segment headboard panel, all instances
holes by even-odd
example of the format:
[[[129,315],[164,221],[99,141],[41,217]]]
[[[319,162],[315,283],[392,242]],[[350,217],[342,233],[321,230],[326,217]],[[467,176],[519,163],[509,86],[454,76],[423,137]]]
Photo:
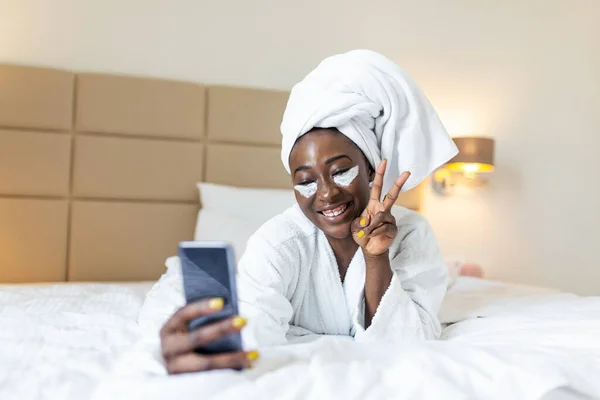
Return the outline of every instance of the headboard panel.
[[[60,197],[69,196],[69,178],[71,151],[71,135],[60,133],[23,130],[14,130],[0,129],[0,193],[10,195],[56,196]]]
[[[0,127],[7,127],[23,129],[37,129],[67,131],[71,130],[73,117],[73,101],[75,74],[71,72],[48,69],[0,64]]]
[[[215,143],[208,146],[206,170],[206,181],[210,182],[235,186],[246,187],[283,188],[289,187],[290,178],[280,162],[280,150],[276,148],[264,148],[246,145],[222,144]]]
[[[80,132],[92,132],[124,135],[158,137],[173,139],[201,140],[204,135],[206,90],[204,86],[199,84],[144,78],[135,78],[123,76],[92,74],[78,74],[76,85],[76,110],[75,131]]]
[[[164,270],[164,259],[176,253],[177,242],[192,239],[199,204],[196,183],[202,181],[249,187],[289,188],[289,177],[281,165],[279,124],[289,94],[276,91],[197,84],[156,79],[85,73],[80,74],[50,69],[0,65],[0,282],[66,281],[111,281],[156,279]],[[418,189],[403,194],[398,203],[417,210],[422,192]]]
[[[66,266],[69,202],[63,199],[6,197],[0,197],[0,274],[2,282],[19,282],[38,281],[45,282],[64,281],[66,277]]]
[[[125,137],[92,136],[76,134],[75,143],[72,195],[78,198],[148,200],[157,201],[166,200],[197,203],[198,195],[195,184],[203,179],[204,144],[200,142],[187,142],[164,140],[149,140]]]
[[[246,144],[269,145],[279,148],[281,143],[281,136],[279,128],[289,93],[283,92],[221,86],[207,88],[209,100],[208,109],[207,131],[209,140]]]
[[[164,261],[166,257],[176,254],[176,244],[180,241],[192,238],[198,207],[194,204],[185,204],[154,202],[89,201],[73,200],[72,206],[68,272],[68,280],[75,281],[145,280],[156,279],[164,270]]]

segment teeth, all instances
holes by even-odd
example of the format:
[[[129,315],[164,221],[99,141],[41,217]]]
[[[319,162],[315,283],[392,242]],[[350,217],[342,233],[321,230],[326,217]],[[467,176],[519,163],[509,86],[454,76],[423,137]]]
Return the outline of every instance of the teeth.
[[[346,209],[347,205],[344,204],[332,210],[323,211],[323,214],[328,217],[335,217],[343,213]]]

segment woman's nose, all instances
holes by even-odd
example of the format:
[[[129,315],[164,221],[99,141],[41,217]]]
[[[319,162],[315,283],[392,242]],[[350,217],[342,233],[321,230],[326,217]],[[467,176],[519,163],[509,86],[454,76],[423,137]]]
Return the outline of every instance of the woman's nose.
[[[319,198],[324,201],[331,202],[340,192],[339,187],[333,182],[327,181],[323,181],[319,186],[318,190]]]

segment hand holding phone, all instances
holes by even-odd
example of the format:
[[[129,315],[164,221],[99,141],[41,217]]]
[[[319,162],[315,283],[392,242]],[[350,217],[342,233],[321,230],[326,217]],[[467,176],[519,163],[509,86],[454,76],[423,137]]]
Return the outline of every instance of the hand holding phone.
[[[255,360],[259,357],[259,353],[255,351],[244,352],[240,351],[211,355],[198,354],[195,349],[200,348],[213,341],[240,331],[246,322],[240,317],[232,317],[200,327],[193,331],[188,330],[190,322],[198,318],[213,315],[222,310],[223,301],[219,299],[208,299],[189,304],[179,309],[165,324],[160,332],[162,353],[168,373],[172,374],[196,372],[217,369],[242,369],[250,367]]]
[[[222,242],[181,242],[179,248],[179,255],[181,263],[184,291],[187,304],[174,314],[161,330],[161,344],[163,356],[169,373],[180,373],[225,368],[241,369],[250,365],[259,355],[257,351],[243,352],[240,331],[247,322],[238,315],[237,295],[235,281],[235,267],[232,247]]]

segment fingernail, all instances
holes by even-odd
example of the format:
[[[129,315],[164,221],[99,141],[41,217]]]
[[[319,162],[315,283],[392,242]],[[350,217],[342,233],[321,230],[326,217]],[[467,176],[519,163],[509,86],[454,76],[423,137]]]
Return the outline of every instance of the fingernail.
[[[254,350],[247,353],[247,358],[249,361],[253,361],[257,360],[260,356],[259,352]]]
[[[364,227],[365,225],[366,227],[366,218],[362,218],[360,221],[360,225]]]
[[[362,230],[358,232],[357,236],[359,239],[363,237],[365,233],[364,232],[363,230]]]
[[[209,306],[209,308],[216,310],[222,309],[224,305],[224,300],[221,298],[212,298],[214,299],[210,299],[208,304]]]
[[[239,329],[243,328],[246,325],[247,321],[243,318],[238,316],[233,319],[232,323],[235,328]]]

